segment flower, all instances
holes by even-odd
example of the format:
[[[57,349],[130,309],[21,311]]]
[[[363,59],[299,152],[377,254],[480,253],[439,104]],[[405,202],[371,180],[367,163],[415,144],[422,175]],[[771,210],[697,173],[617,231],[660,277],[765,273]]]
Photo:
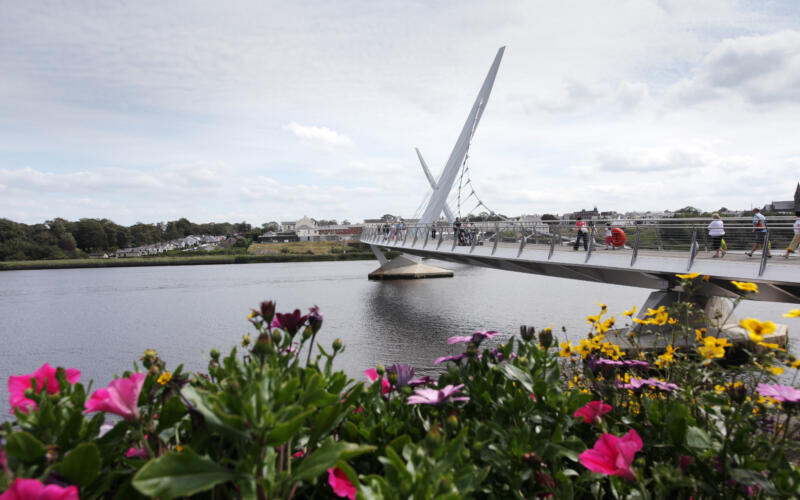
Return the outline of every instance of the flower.
[[[9,394],[9,401],[11,408],[9,413],[13,414],[15,408],[23,413],[27,413],[29,408],[38,409],[35,401],[26,397],[25,392],[32,387],[32,380],[36,380],[36,394],[40,393],[45,387],[49,395],[59,393],[59,385],[56,374],[58,369],[52,367],[49,363],[46,363],[31,374],[23,375],[11,375],[8,380],[7,387]],[[79,370],[72,368],[65,369],[65,379],[71,384],[75,384],[80,379],[81,373]]]
[[[672,344],[667,345],[664,353],[660,355],[655,363],[657,367],[662,368],[668,367],[674,360],[674,354],[678,348],[674,348]]]
[[[709,361],[715,358],[725,358],[725,347],[731,347],[732,345],[726,338],[716,338],[712,336],[707,336],[702,338],[704,345],[697,349],[700,354]]]
[[[263,301],[260,305],[260,312],[262,317],[265,322],[270,323],[274,316],[276,305],[274,301]]]
[[[36,479],[29,479],[17,478],[4,493],[0,494],[0,500],[79,500],[79,494],[77,486],[62,487],[55,484],[51,484],[46,486],[40,481]]]
[[[336,496],[341,497],[346,497],[351,500],[355,500],[357,491],[357,489],[351,482],[344,472],[339,467],[328,469],[328,482]]]
[[[379,378],[381,378],[381,394],[385,394],[391,391],[391,385],[388,379],[380,377],[379,376],[375,368],[370,368],[372,369],[365,370],[364,373],[373,383]]]
[[[741,326],[748,331],[750,339],[756,342],[763,341],[763,336],[775,332],[776,326],[772,321],[760,322],[759,320],[752,318],[748,318],[740,320],[740,326]]]
[[[571,341],[566,341],[568,342],[564,342],[560,343],[560,347],[561,349],[559,353],[560,358],[561,357],[569,357],[573,355],[572,346]]]
[[[635,430],[631,429],[626,435],[620,438],[608,433],[604,434],[598,439],[593,448],[585,451],[578,456],[584,466],[593,472],[623,477],[629,481],[635,481],[636,477],[631,467],[636,452],[642,449],[643,444],[641,438]]]
[[[648,386],[652,388],[660,389],[668,392],[679,389],[679,386],[673,383],[669,383],[653,378],[644,379],[640,378],[632,377],[629,383],[622,385],[622,388],[631,389],[639,389],[644,386]]]
[[[483,340],[494,337],[501,334],[500,332],[494,331],[478,331],[469,336],[457,336],[451,337],[447,339],[447,344],[453,344],[458,343],[471,342],[477,345],[481,343]]]
[[[426,388],[415,388],[415,394],[408,397],[408,404],[428,404],[437,406],[449,401],[469,401],[469,397],[464,396],[458,397],[452,397],[456,394],[459,393],[465,384],[448,385],[439,390]]]
[[[677,277],[684,280],[690,280],[696,278],[701,275],[699,273],[693,272],[694,273],[682,274],[676,274],[676,278]]]
[[[136,448],[132,447],[126,452],[125,457],[128,458],[148,458],[149,456],[148,452],[147,452],[146,448],[142,447],[143,448]]]
[[[323,316],[318,306],[309,307],[308,323],[314,333],[318,332],[322,325],[323,321]]]
[[[291,313],[277,313],[270,326],[282,329],[291,335],[294,335],[306,321],[308,319],[308,315],[301,315],[300,309],[296,309]]]
[[[782,315],[783,317],[792,318],[800,317],[800,309],[793,309],[789,311],[789,312]]]
[[[772,398],[782,402],[800,402],[800,390],[793,387],[776,384],[769,384],[759,383],[756,389],[759,394],[763,396]]]
[[[463,353],[456,355],[450,355],[436,358],[433,364],[436,365],[448,361],[453,361],[457,362],[467,357],[467,353]]]
[[[740,290],[749,292],[758,293],[758,287],[755,283],[747,282],[732,281],[730,282]]]
[[[161,386],[165,385],[170,382],[171,378],[172,380],[172,375],[170,371],[165,371],[158,377],[157,381]]]
[[[573,416],[578,417],[583,417],[585,423],[601,422],[600,421],[601,416],[611,411],[612,409],[610,405],[606,404],[602,400],[598,401],[592,401],[575,411]]]
[[[623,312],[623,315],[626,316],[632,317],[636,312],[638,307],[634,306],[633,307],[631,310],[627,310]]]
[[[146,377],[145,373],[133,373],[130,377],[112,380],[107,388],[102,388],[95,391],[85,403],[85,409],[84,413],[89,413],[99,411],[116,414],[128,420],[134,420],[138,418],[138,399]]]
[[[393,364],[386,369],[387,375],[396,374],[397,378],[395,385],[399,388],[405,387],[413,379],[414,375],[414,368],[407,364]]]

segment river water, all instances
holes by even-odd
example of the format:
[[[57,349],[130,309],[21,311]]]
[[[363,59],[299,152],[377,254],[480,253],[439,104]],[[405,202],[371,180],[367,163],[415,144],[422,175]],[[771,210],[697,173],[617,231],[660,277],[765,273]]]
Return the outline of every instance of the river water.
[[[276,300],[279,313],[319,305],[325,318],[318,339],[327,348],[337,336],[343,340],[347,350],[337,358],[337,366],[354,378],[363,379],[362,371],[379,363],[408,362],[420,373],[431,373],[435,357],[461,352],[463,346],[446,346],[447,337],[491,329],[513,336],[521,324],[543,327],[552,325],[562,341],[561,325],[566,327],[569,338],[582,338],[586,332],[585,316],[599,312],[598,302],[606,303],[615,316],[635,305],[640,308],[649,290],[593,283],[443,263],[433,263],[454,270],[455,277],[424,280],[373,282],[365,276],[377,267],[376,261],[327,262],[18,271],[0,272],[0,420],[5,419],[9,409],[6,385],[8,375],[30,373],[44,363],[81,369],[84,384],[93,379],[95,388],[104,386],[116,375],[127,369],[148,348],[156,349],[171,369],[183,362],[188,369],[203,370],[211,347],[227,353],[251,328],[246,315],[264,299]],[[800,333],[800,320],[779,317],[795,305],[745,301],[736,314],[789,323],[791,336]]]

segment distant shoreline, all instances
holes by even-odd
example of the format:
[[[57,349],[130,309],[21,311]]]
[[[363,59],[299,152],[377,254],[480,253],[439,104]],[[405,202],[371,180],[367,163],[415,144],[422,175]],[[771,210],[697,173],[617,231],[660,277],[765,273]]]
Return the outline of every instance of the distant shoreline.
[[[300,262],[340,261],[363,260],[376,260],[373,252],[349,252],[338,254],[300,254],[240,255],[205,255],[178,257],[172,256],[162,257],[158,256],[148,257],[79,259],[48,260],[13,261],[0,262],[0,271],[88,268],[165,266],[265,263]],[[388,258],[394,257],[399,252],[391,252],[386,254]]]

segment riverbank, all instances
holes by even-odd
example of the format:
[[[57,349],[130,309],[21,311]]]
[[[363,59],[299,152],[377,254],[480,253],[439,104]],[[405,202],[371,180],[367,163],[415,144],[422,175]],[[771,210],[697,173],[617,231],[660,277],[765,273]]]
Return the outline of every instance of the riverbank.
[[[347,253],[309,254],[281,253],[256,255],[248,254],[228,254],[206,255],[134,257],[128,258],[82,259],[45,260],[27,261],[12,261],[0,262],[0,271],[52,269],[123,267],[167,266],[233,264],[334,261],[375,260],[374,254],[370,251],[352,251]],[[385,255],[391,259],[400,253],[390,252]]]

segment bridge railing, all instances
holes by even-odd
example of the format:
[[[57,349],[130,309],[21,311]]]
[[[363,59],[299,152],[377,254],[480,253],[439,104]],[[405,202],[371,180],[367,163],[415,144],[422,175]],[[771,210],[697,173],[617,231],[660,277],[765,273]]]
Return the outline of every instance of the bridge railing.
[[[369,227],[362,236],[362,242],[401,248],[415,248],[443,252],[454,251],[474,253],[475,247],[490,247],[492,255],[500,248],[514,248],[518,257],[545,258],[549,260],[559,252],[586,252],[586,263],[595,255],[608,252],[625,252],[631,256],[630,265],[634,265],[637,258],[643,255],[663,254],[686,259],[688,272],[696,260],[723,257],[728,253],[753,259],[759,267],[759,275],[764,273],[769,253],[763,251],[766,246],[776,256],[783,253],[794,235],[793,230],[794,217],[767,217],[766,228],[755,228],[751,217],[721,219],[725,233],[719,241],[709,235],[709,219],[690,219],[684,218],[623,221],[619,220],[600,220],[584,221],[585,233],[579,238],[579,228],[574,220],[539,221],[534,222],[496,221],[463,222],[459,224],[442,223],[430,224],[410,224],[400,231],[394,225]],[[606,244],[606,229],[612,232],[612,240]],[[718,253],[715,248],[719,243],[721,247]]]

